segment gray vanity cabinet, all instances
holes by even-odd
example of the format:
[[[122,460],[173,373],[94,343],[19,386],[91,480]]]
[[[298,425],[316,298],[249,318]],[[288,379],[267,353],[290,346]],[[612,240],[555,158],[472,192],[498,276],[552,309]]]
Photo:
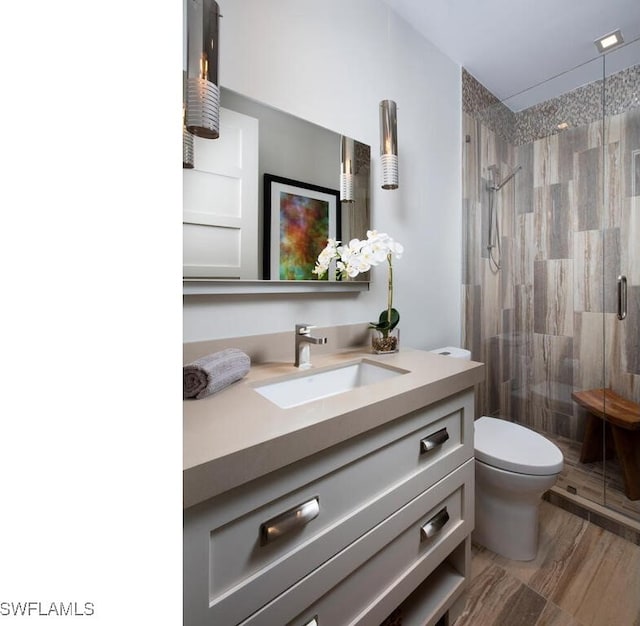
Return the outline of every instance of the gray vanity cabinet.
[[[184,511],[184,626],[249,624],[254,625],[337,626],[343,624],[378,624],[403,602],[403,625],[433,623],[444,614],[464,590],[469,573],[470,535],[473,525],[473,389],[468,389],[219,495]]]

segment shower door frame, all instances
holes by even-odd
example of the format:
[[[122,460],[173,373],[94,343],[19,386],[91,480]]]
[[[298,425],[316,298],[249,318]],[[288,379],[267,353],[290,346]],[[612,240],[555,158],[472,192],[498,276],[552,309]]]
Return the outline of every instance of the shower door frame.
[[[629,308],[628,286],[628,275],[633,274],[631,257],[633,213],[640,211],[640,187],[635,177],[635,158],[640,159],[640,144],[627,155],[626,125],[630,116],[635,115],[633,106],[626,108],[617,113],[614,106],[615,96],[608,72],[608,64],[618,51],[602,55],[602,181],[602,237],[603,263],[602,280],[603,303],[602,338],[603,352],[602,356],[603,388],[610,389],[627,400],[640,402],[640,389],[633,382],[626,385],[625,377],[639,378],[630,371],[625,355],[631,354],[627,342],[632,341],[637,347],[638,339],[631,336],[639,312],[633,307]],[[610,486],[614,475],[607,458],[607,452],[616,451],[610,408],[603,394],[602,447],[603,469],[602,503],[606,508],[640,521],[639,507],[635,511],[625,510],[625,504],[628,488],[618,483],[615,490]],[[640,42],[630,42],[631,53],[640,49]],[[640,465],[640,452],[636,452],[636,465]],[[612,216],[618,216],[617,230]],[[621,497],[615,492],[621,489],[625,495]],[[625,436],[626,430],[618,430],[619,435]],[[616,116],[618,128],[614,128],[613,120]],[[640,52],[636,61],[640,65]],[[636,108],[637,113],[640,117],[640,108]],[[633,435],[635,441],[639,435]]]

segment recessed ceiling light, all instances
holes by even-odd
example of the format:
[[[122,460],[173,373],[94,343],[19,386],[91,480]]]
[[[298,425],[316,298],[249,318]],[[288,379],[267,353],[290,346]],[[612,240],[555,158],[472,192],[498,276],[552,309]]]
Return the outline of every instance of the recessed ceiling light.
[[[620,29],[603,36],[598,39],[594,42],[600,53],[602,53],[623,42],[623,38]]]

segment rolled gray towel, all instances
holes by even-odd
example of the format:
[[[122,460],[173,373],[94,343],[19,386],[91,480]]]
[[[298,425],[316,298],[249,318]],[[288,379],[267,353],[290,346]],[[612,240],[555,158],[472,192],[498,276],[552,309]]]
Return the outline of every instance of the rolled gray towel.
[[[183,366],[183,399],[195,398],[200,399],[217,392],[234,382],[244,377],[250,369],[250,359],[248,355],[236,348],[230,348],[200,358],[187,365]]]

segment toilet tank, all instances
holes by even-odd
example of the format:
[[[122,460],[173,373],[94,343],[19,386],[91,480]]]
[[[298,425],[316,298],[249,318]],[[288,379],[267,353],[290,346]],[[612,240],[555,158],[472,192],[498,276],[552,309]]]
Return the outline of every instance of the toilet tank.
[[[455,358],[466,360],[471,360],[471,351],[457,347],[447,346],[446,347],[438,348],[430,351],[430,352]]]

